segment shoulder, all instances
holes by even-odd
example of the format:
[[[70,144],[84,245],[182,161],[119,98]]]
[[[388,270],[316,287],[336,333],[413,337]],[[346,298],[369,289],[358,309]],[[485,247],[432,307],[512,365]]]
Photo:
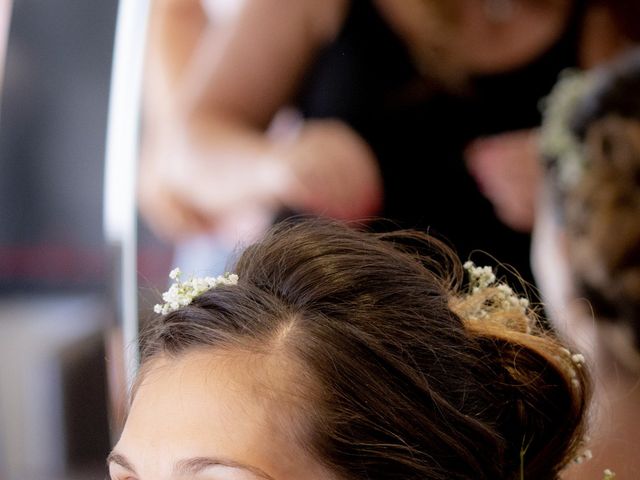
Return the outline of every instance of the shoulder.
[[[338,32],[348,11],[351,0],[242,0],[243,4],[240,11],[252,17],[262,16],[263,25],[282,25],[295,23],[298,27],[302,26],[309,39],[315,43],[325,43],[333,39]]]

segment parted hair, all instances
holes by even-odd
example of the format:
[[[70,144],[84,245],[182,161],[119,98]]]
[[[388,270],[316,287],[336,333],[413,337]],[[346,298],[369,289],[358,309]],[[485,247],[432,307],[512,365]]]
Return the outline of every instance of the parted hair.
[[[267,353],[276,348],[301,367],[311,386],[296,407],[307,426],[302,443],[309,453],[343,480],[475,480],[556,479],[561,469],[579,453],[591,385],[584,367],[577,367],[559,341],[538,329],[513,328],[520,319],[504,319],[495,307],[486,318],[470,320],[467,315],[468,299],[461,262],[445,244],[425,234],[412,231],[374,233],[333,221],[316,219],[283,222],[241,253],[233,270],[239,276],[238,285],[217,287],[196,297],[191,304],[151,320],[142,337],[142,367],[159,356],[175,357],[197,348],[236,348]]]

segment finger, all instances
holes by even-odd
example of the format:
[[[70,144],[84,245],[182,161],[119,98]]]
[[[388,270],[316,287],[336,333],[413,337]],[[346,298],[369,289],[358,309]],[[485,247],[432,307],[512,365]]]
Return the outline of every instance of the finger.
[[[188,207],[166,191],[163,195],[157,195],[150,203],[148,199],[144,205],[141,204],[141,212],[152,230],[158,237],[170,242],[176,242],[199,233],[211,230],[213,226],[213,222],[206,217],[200,214],[195,210]]]

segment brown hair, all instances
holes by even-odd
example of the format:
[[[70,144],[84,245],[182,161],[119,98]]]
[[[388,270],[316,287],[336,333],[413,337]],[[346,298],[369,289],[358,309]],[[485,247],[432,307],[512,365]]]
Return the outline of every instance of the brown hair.
[[[579,294],[587,299],[598,320],[612,322],[624,325],[634,332],[636,350],[640,353],[640,50],[635,50],[622,56],[592,73],[594,85],[577,104],[569,128],[583,146],[584,168],[576,184],[559,192],[561,216],[566,226],[570,265]],[[552,181],[555,169],[549,171]]]
[[[304,442],[307,450],[344,480],[553,479],[579,449],[589,388],[586,372],[574,364],[557,341],[536,331],[508,328],[509,321],[491,315],[481,321],[465,318],[467,296],[461,293],[463,266],[447,247],[425,234],[410,231],[381,234],[370,233],[330,221],[316,219],[282,223],[242,253],[234,269],[239,276],[238,285],[214,288],[196,297],[190,305],[154,319],[143,336],[142,365],[159,355],[179,356],[195,348],[240,348],[267,353],[277,345],[279,353],[285,352],[319,387],[310,391],[301,412],[309,424]]]

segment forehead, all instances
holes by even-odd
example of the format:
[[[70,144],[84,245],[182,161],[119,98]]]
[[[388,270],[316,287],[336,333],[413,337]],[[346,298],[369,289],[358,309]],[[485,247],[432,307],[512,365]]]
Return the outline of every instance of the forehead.
[[[164,462],[168,465],[178,459],[201,456],[212,456],[232,459],[256,466],[267,472],[283,472],[274,478],[289,478],[290,472],[297,470],[308,456],[299,440],[305,423],[299,407],[287,391],[293,377],[291,364],[283,358],[243,353],[196,351],[175,359],[159,358],[149,365],[136,392],[122,436],[116,449],[137,463]]]

